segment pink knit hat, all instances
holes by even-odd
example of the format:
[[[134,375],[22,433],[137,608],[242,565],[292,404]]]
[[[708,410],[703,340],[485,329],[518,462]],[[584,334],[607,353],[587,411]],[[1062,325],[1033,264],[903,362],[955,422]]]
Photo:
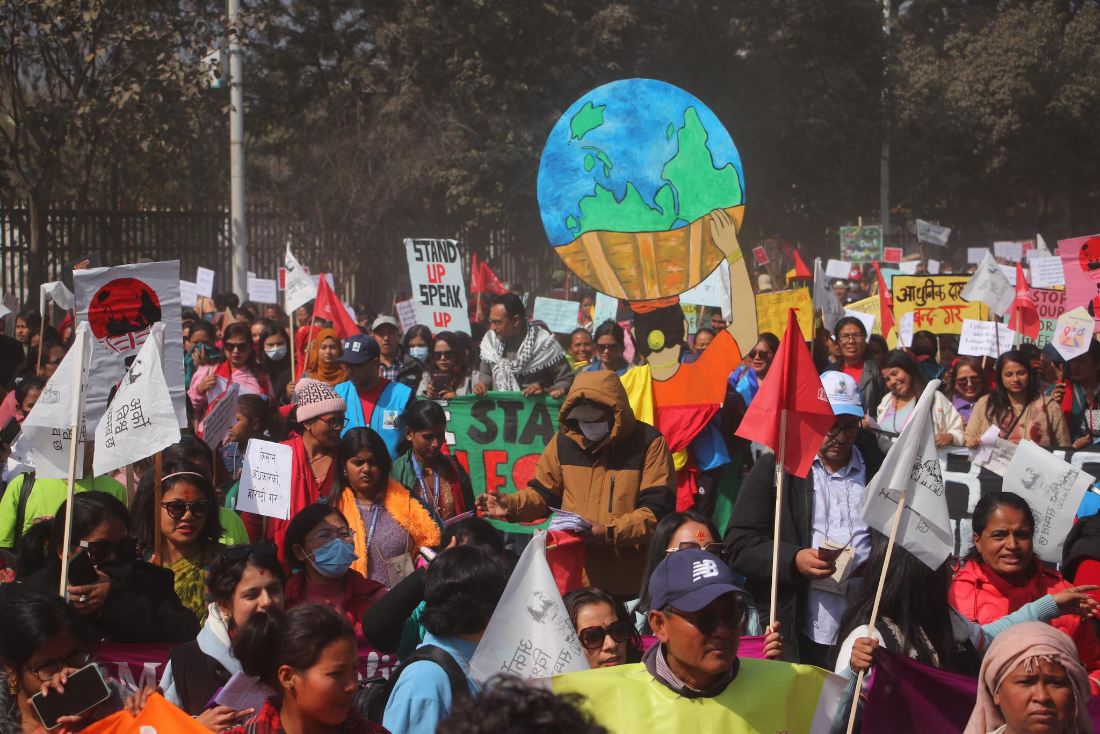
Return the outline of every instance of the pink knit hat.
[[[334,389],[327,383],[309,378],[302,378],[295,386],[296,419],[300,422],[304,422],[325,414],[336,413],[342,415],[346,409],[346,404],[344,399],[335,393]]]

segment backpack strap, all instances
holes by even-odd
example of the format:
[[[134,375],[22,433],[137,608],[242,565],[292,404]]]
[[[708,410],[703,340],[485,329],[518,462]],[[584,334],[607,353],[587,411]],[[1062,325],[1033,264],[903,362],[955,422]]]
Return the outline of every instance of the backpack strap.
[[[469,688],[465,672],[452,655],[442,648],[435,645],[427,644],[418,648],[403,661],[390,679],[391,691],[397,680],[407,667],[417,661],[431,661],[443,669],[449,680],[453,700],[463,697],[469,697]]]
[[[17,505],[15,522],[13,547],[18,550],[21,546],[26,510],[30,495],[36,480],[36,475],[34,471],[23,475],[23,479]]]

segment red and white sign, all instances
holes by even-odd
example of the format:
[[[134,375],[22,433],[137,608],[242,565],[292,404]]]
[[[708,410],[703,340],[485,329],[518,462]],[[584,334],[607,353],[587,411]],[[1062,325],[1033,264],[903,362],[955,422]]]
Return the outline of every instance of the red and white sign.
[[[883,251],[883,261],[889,263],[900,263],[903,257],[903,248],[895,247],[885,247]]]
[[[762,246],[756,246],[752,251],[755,257],[756,264],[762,266],[769,264],[770,261],[764,247]]]
[[[463,275],[461,253],[455,240],[439,239],[409,239],[403,240],[406,248],[416,314],[416,322],[428,326],[434,333],[445,330],[470,332],[468,305]]]

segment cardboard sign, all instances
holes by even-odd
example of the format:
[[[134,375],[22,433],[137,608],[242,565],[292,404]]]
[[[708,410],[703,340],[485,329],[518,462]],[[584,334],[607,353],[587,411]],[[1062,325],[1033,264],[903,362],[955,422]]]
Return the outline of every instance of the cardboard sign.
[[[416,322],[426,325],[435,332],[446,330],[470,333],[470,327],[461,253],[455,240],[439,239],[410,239],[404,239],[416,312]]]
[[[1051,342],[1062,357],[1067,361],[1083,354],[1089,349],[1094,333],[1094,319],[1083,306],[1079,306],[1062,314],[1058,319],[1055,326],[1055,331]]]
[[[291,446],[250,438],[247,447],[240,480],[236,509],[282,520],[289,519],[292,480],[291,476],[293,453]]]
[[[994,256],[1016,262],[1022,262],[1024,253],[1024,243],[1015,241],[999,241],[994,243]]]
[[[981,262],[989,251],[989,248],[967,248],[967,264],[977,264]]]
[[[898,275],[893,278],[891,291],[895,318],[900,320],[906,313],[914,312],[914,330],[927,330],[940,334],[961,334],[964,319],[982,320],[987,317],[988,307],[979,302],[968,302],[962,298],[962,291],[969,280],[968,275],[938,275],[920,276]]]
[[[914,332],[914,312],[905,313],[899,320],[898,325],[898,341],[900,345],[905,348],[911,348]]]
[[[803,334],[808,336],[813,334],[813,304],[809,288],[800,288],[755,295],[756,301],[759,333],[769,332],[781,336],[786,329],[788,309],[792,308],[796,309],[799,326]]]
[[[249,299],[257,303],[264,304],[273,304],[278,302],[278,290],[276,281],[273,279],[266,279],[254,278],[248,284],[248,293]]]
[[[753,247],[752,253],[753,252],[757,265],[763,266],[768,265],[770,261],[764,247],[762,246]]]
[[[844,307],[845,313],[852,312],[867,314],[874,317],[874,329],[868,332],[881,335],[881,325],[878,320],[881,313],[880,298],[876,295],[849,304]]]
[[[196,289],[197,295],[206,298],[213,298],[213,284],[215,275],[214,271],[203,267],[198,267],[196,271]]]
[[[1058,256],[1047,256],[1045,257],[1034,257],[1029,260],[1030,274],[1029,285],[1034,288],[1049,288],[1065,285],[1065,277],[1062,258]]]
[[[193,282],[180,280],[180,299],[182,308],[193,308],[197,306],[197,284]]]
[[[834,279],[847,280],[851,274],[852,264],[843,260],[829,259],[826,264],[825,273],[828,277]]]
[[[957,352],[959,355],[980,357],[987,356],[996,359],[1001,354],[1014,348],[1016,332],[1010,329],[1003,323],[991,321],[981,321],[968,319],[964,321]]]
[[[416,324],[416,310],[415,305],[416,303],[414,299],[397,302],[395,305],[400,326],[402,333],[407,333],[409,329]]]
[[[898,263],[899,270],[903,274],[912,275],[916,275],[920,266],[920,262],[916,260],[911,260]]]
[[[883,261],[891,263],[900,263],[903,257],[904,253],[902,248],[894,247],[886,247],[883,251]]]
[[[236,421],[239,394],[240,388],[237,383],[232,383],[212,407],[203,420],[199,430],[205,444],[215,450],[222,442],[230,429]]]

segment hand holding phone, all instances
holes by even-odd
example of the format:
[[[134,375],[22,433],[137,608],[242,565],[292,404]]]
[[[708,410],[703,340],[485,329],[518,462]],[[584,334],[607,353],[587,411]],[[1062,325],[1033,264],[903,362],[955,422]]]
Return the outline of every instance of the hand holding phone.
[[[78,716],[103,703],[111,697],[111,693],[97,665],[92,663],[76,671],[66,670],[54,676],[51,681],[43,685],[43,690],[30,698],[30,702],[43,725],[48,731],[54,729],[64,723],[59,719]]]

